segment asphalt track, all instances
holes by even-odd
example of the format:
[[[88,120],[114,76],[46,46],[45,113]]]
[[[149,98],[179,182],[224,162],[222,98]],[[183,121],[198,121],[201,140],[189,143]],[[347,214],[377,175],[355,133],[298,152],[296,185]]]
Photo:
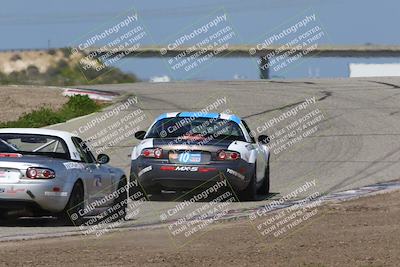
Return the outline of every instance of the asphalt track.
[[[174,111],[198,111],[219,99],[226,99],[226,104],[220,105],[215,111],[230,110],[248,121],[250,128],[255,130],[266,122],[296,107],[307,99],[316,99],[316,104],[310,104],[307,108],[269,128],[262,134],[277,135],[278,131],[309,112],[318,109],[323,118],[320,122],[312,125],[315,130],[287,148],[271,153],[271,196],[260,196],[260,201],[235,203],[230,207],[235,210],[246,210],[265,205],[272,199],[276,199],[292,192],[306,183],[315,180],[315,186],[306,192],[299,194],[297,198],[304,197],[313,192],[325,193],[341,191],[381,182],[398,179],[400,171],[400,78],[370,78],[366,79],[296,80],[244,81],[220,81],[157,83],[143,83],[86,87],[119,92],[125,96],[130,95],[137,97],[138,103],[133,105],[99,124],[81,133],[81,137],[88,138],[119,121],[140,107],[147,118],[135,126],[144,130],[159,113]],[[38,220],[19,222],[15,225],[7,225],[0,227],[0,240],[41,236],[70,234],[75,232],[74,228],[57,226],[50,221]],[[157,224],[163,211],[176,205],[176,202],[164,201],[152,201],[144,205],[137,219],[129,222],[128,228],[136,225]],[[131,147],[137,142],[131,135],[105,151],[111,156],[111,164],[122,168],[129,173]],[[50,128],[71,131],[80,131],[81,127],[102,114],[98,113],[57,125]],[[115,107],[108,107],[103,114]]]

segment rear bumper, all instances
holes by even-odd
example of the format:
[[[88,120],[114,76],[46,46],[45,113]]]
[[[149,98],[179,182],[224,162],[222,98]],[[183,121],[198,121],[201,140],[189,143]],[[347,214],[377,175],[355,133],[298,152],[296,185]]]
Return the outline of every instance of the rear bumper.
[[[65,186],[61,187],[54,182],[47,181],[42,183],[27,183],[5,184],[0,184],[0,210],[6,210],[29,209],[37,211],[39,210],[53,213],[62,211],[65,207],[69,199],[69,193],[66,189]],[[60,192],[54,192],[52,188],[57,187],[61,188]]]
[[[146,192],[162,189],[167,190],[188,190],[203,186],[206,186],[207,182],[216,182],[226,178],[232,188],[237,191],[243,190],[248,184],[254,172],[254,164],[247,163],[243,160],[216,162],[211,162],[210,164],[198,165],[194,165],[172,164],[165,160],[145,159],[140,157],[132,161],[131,166],[131,171],[130,175],[131,179],[137,179]]]
[[[0,199],[0,210],[3,211],[19,211],[30,212],[36,215],[37,214],[46,214],[49,212],[44,210],[36,203],[36,202],[28,200],[18,200]]]

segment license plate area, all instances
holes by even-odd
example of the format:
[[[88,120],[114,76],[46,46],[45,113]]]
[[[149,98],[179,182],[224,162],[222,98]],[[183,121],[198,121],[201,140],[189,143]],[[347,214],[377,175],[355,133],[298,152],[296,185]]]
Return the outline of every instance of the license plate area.
[[[211,154],[207,152],[199,151],[171,151],[169,154],[169,159],[170,163],[185,164],[193,165],[194,164],[205,164],[209,162],[211,157]]]
[[[19,181],[21,177],[21,173],[19,170],[13,169],[0,168],[0,183],[7,184],[15,183],[19,182]]]

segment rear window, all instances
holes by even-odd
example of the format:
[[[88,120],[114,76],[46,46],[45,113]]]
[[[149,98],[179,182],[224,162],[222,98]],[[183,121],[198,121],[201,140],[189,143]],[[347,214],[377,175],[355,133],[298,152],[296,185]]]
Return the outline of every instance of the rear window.
[[[0,139],[0,152],[8,153],[12,153],[17,151],[12,147],[13,146],[8,145],[5,141]]]
[[[6,134],[0,134],[0,152],[17,152],[22,154],[39,155],[60,158],[69,159],[69,152],[65,143],[63,139],[55,136],[42,135],[32,134],[18,134],[8,133]]]
[[[176,138],[184,136],[194,136],[211,137],[215,139],[222,139],[233,140],[246,141],[242,131],[238,124],[233,121],[221,119],[200,118],[186,117],[176,117],[172,118],[168,118],[157,121],[149,131],[146,136],[146,138]]]

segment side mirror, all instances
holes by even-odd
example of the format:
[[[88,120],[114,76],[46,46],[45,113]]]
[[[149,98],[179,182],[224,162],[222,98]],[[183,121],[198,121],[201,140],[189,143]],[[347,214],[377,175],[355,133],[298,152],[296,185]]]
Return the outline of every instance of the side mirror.
[[[110,160],[109,156],[105,154],[99,154],[97,157],[97,163],[100,164],[107,164]]]
[[[143,140],[146,133],[145,131],[139,131],[135,133],[135,138],[139,140]]]
[[[265,135],[261,135],[259,136],[258,137],[258,142],[262,144],[267,144],[271,141],[270,140],[269,136]]]

